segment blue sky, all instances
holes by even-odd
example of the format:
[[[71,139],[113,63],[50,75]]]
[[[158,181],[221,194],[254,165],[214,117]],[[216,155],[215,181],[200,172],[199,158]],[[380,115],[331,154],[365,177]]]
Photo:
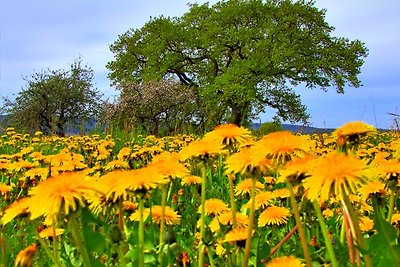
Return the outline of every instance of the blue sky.
[[[38,0],[32,1],[10,0],[1,0],[0,5],[0,97],[8,97],[12,99],[26,84],[24,77],[48,68],[53,69],[68,69],[68,65],[81,56],[83,61],[92,67],[95,73],[94,81],[97,87],[106,97],[113,99],[117,93],[110,85],[107,75],[106,63],[114,58],[108,46],[130,28],[141,28],[151,17],[164,16],[180,16],[188,10],[187,4],[195,1],[183,0],[117,0],[113,1],[99,0]],[[338,95],[333,88],[327,92],[316,89],[312,90],[301,88],[296,89],[311,116],[310,122],[311,126],[336,128],[350,121],[361,120],[380,128],[389,128],[394,125],[393,118],[388,113],[400,113],[400,0],[377,0],[316,0],[315,5],[320,8],[327,8],[326,21],[335,28],[333,35],[364,41],[369,50],[369,55],[366,59],[360,76],[363,86],[359,88],[346,87],[344,95]],[[270,120],[273,115],[272,111],[259,117],[262,122]],[[207,1],[196,1],[201,4]],[[210,4],[217,2],[209,0]]]

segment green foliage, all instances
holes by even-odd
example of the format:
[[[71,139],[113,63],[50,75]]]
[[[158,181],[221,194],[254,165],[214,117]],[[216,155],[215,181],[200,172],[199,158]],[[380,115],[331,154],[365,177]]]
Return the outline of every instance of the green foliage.
[[[293,88],[301,83],[310,88],[319,87],[324,90],[333,85],[339,93],[343,93],[345,84],[357,87],[361,85],[357,76],[367,54],[367,50],[364,44],[358,40],[351,41],[345,38],[330,36],[333,29],[325,20],[325,11],[315,8],[312,1],[289,1],[232,0],[218,2],[212,6],[195,4],[191,5],[189,11],[181,17],[162,17],[153,18],[140,29],[132,29],[121,35],[110,47],[116,58],[106,65],[110,71],[109,77],[115,86],[132,82],[138,83],[174,77],[183,84],[193,86],[197,89],[197,101],[199,113],[195,118],[199,124],[215,124],[225,121],[242,124],[256,116],[268,106],[276,110],[278,117],[293,122],[305,122],[308,118],[305,107]]]
[[[260,137],[270,133],[283,130],[283,129],[282,125],[278,122],[266,122],[260,124],[258,130],[257,128],[254,132],[256,136]]]
[[[19,131],[32,133],[39,130],[47,134],[54,133],[63,136],[68,126],[79,128],[91,119],[96,119],[101,109],[101,95],[92,85],[93,71],[90,67],[82,65],[81,58],[70,65],[70,70],[49,70],[34,74],[25,78],[28,87],[20,91],[14,101],[8,99],[4,99],[4,112],[11,115],[7,123],[13,126]]]
[[[400,246],[397,242],[398,237],[398,233],[394,227],[381,216],[381,212],[376,200],[374,200],[374,222],[377,233],[373,235],[369,241],[369,251],[373,256],[374,262],[374,266],[400,266]]]

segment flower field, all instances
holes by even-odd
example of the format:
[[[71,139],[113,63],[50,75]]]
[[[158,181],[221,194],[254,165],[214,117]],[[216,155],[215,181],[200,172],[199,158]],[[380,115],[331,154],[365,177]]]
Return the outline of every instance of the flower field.
[[[18,134],[11,127],[0,138],[0,262],[5,266],[260,266],[400,266],[400,215],[399,182],[400,166],[400,138],[397,132],[381,132],[362,122],[349,122],[330,134],[300,135],[285,131],[274,132],[258,138],[247,129],[228,124],[219,126],[201,137],[182,135],[161,137],[128,134],[119,138],[108,135],[79,135],[67,137],[43,136],[39,131],[34,136]]]

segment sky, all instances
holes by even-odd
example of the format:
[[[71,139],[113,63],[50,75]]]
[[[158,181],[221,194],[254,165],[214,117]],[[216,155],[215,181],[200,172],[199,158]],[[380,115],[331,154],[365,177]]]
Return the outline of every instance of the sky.
[[[69,64],[79,57],[94,70],[94,82],[99,91],[103,93],[105,98],[116,99],[117,93],[107,77],[108,71],[105,65],[114,58],[108,47],[122,34],[132,28],[140,28],[153,17],[157,17],[161,15],[173,17],[182,15],[189,10],[187,3],[203,3],[207,1],[173,0],[40,0],[31,1],[13,0],[0,0],[0,98],[5,97],[13,99],[27,84],[24,78],[47,69],[56,70],[69,68]],[[330,88],[327,93],[317,88],[312,90],[301,87],[295,88],[311,117],[309,123],[312,127],[329,128],[336,128],[348,122],[361,120],[378,128],[394,128],[394,117],[388,113],[400,114],[400,0],[315,0],[315,7],[326,9],[326,21],[335,28],[333,36],[349,38],[351,40],[358,39],[364,42],[369,52],[359,76],[363,86],[358,88],[346,87],[344,94],[337,94],[334,88]],[[274,110],[267,110],[266,114],[261,114],[258,122],[270,121],[274,114]],[[215,1],[208,1],[212,5]]]

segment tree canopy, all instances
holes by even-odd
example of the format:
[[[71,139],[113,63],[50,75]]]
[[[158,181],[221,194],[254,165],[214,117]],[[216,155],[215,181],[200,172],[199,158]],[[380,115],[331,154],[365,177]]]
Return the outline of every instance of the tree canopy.
[[[325,10],[315,7],[313,1],[269,0],[228,0],[219,2],[211,6],[207,3],[190,5],[189,11],[180,17],[161,17],[153,18],[140,29],[132,29],[121,35],[110,47],[115,59],[107,64],[110,71],[109,77],[114,85],[121,85],[131,82],[139,83],[148,81],[175,78],[183,84],[194,86],[197,90],[197,100],[203,116],[211,116],[216,123],[225,120],[241,125],[269,107],[275,109],[279,118],[295,122],[305,122],[309,117],[299,95],[292,89],[301,84],[308,88],[319,88],[326,90],[330,87],[334,87],[338,93],[344,93],[345,84],[355,87],[361,86],[358,75],[367,53],[367,49],[362,41],[332,36],[333,27],[325,21]]]
[[[21,90],[13,101],[8,98],[4,99],[4,108],[6,113],[10,115],[8,124],[12,125],[18,129],[27,132],[41,131],[46,134],[55,133],[59,135],[64,135],[67,126],[73,127],[77,127],[95,118],[101,112],[101,99],[102,95],[94,88],[92,83],[93,77],[93,71],[90,67],[82,65],[81,58],[70,64],[70,70],[49,70],[36,73],[24,79],[27,81],[27,87]]]

